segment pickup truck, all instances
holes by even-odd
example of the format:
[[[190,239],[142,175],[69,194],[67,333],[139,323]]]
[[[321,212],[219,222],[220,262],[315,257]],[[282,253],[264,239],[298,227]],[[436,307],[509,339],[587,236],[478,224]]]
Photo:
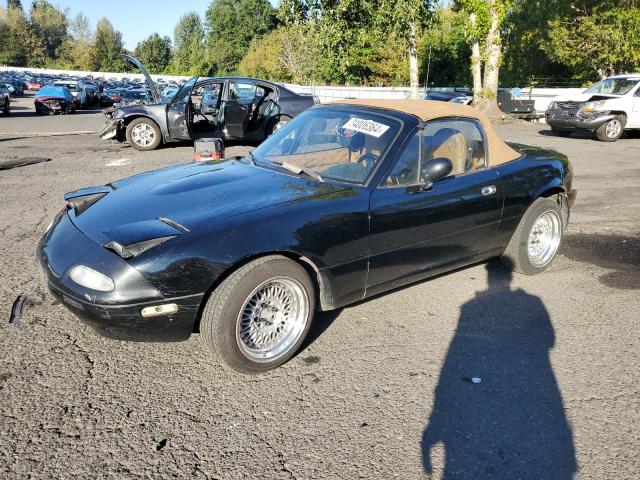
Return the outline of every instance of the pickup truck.
[[[622,135],[624,130],[640,129],[640,73],[613,76],[602,80],[580,94],[557,96],[550,104],[545,114],[545,118],[553,133],[559,136],[569,136],[573,132],[578,130],[595,131],[597,138],[602,141],[613,142],[619,139]]]

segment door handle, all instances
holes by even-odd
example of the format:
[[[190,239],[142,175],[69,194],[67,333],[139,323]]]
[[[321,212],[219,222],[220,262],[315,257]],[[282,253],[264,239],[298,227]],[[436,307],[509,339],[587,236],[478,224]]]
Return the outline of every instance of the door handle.
[[[482,195],[487,196],[496,193],[496,186],[494,185],[490,185],[482,188],[481,193],[482,191]]]

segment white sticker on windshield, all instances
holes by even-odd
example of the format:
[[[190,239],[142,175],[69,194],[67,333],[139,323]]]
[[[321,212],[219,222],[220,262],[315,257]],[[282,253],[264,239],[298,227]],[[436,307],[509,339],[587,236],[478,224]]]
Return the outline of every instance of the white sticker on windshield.
[[[347,122],[343,125],[342,129],[348,129],[359,132],[379,138],[381,136],[391,127],[371,120],[362,119],[354,117]]]

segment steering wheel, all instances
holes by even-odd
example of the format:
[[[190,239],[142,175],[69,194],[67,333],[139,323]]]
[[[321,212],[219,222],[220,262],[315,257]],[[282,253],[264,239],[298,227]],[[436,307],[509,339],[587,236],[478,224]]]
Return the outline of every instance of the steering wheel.
[[[358,164],[369,170],[371,170],[375,166],[379,159],[379,156],[369,152],[367,152],[359,157],[356,162]]]

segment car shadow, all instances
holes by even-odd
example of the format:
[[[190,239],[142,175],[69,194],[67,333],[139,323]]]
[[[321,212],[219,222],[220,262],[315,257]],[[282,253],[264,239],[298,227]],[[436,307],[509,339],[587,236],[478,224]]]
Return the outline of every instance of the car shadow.
[[[438,448],[444,449],[443,479],[514,478],[540,478],[571,479],[577,467],[571,429],[564,412],[563,402],[549,358],[549,351],[554,347],[555,337],[551,319],[541,299],[521,289],[511,289],[512,274],[491,261],[487,265],[488,287],[461,307],[459,321],[441,370],[431,413],[422,437],[422,454],[424,471],[431,476],[434,472],[432,457]]]
[[[578,130],[572,132],[571,135],[564,137],[555,134],[549,129],[538,130],[538,134],[544,136],[560,138],[588,139],[597,140],[595,133],[590,131]]]

